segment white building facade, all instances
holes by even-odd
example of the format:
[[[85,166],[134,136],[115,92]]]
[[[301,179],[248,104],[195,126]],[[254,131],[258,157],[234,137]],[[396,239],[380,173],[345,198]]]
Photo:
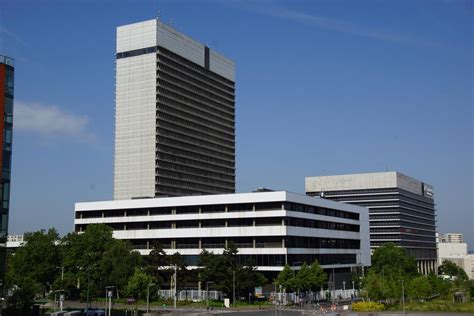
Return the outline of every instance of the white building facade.
[[[260,271],[275,272],[281,271],[286,263],[297,269],[304,262],[311,263],[316,260],[325,268],[348,273],[356,268],[370,265],[369,227],[368,212],[365,208],[282,191],[268,192],[159,198],[76,203],[75,208],[75,230],[81,233],[89,224],[104,223],[111,227],[115,238],[130,241],[136,250],[145,255],[151,251],[154,242],[160,242],[168,255],[177,252],[183,255],[188,266],[196,266],[199,255],[203,249],[216,253],[222,253],[226,245],[232,242],[239,250],[239,261],[246,262],[251,258]]]
[[[154,19],[117,27],[116,64],[114,199],[127,199],[144,197],[231,193],[235,193],[235,115],[234,62],[158,20]]]
[[[462,268],[466,273],[470,279],[474,279],[474,255],[468,253],[468,247],[467,243],[461,242],[458,236],[454,237],[451,242],[448,241],[447,234],[439,234],[438,251],[438,266],[442,264],[445,261],[449,261],[453,262]],[[450,234],[453,235],[461,235],[461,239],[463,234]]]

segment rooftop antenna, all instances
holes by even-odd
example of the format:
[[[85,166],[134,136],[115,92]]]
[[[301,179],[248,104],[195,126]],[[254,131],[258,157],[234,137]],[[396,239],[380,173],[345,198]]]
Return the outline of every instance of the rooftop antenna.
[[[157,12],[157,20],[160,20],[161,18],[161,13],[159,9]]]

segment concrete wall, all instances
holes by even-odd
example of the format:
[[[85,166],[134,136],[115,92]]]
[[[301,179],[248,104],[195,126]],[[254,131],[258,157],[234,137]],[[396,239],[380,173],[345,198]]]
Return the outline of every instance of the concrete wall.
[[[306,192],[325,191],[356,190],[388,188],[400,188],[419,195],[423,195],[422,188],[422,182],[414,179],[398,172],[381,172],[379,173],[349,174],[343,175],[324,176],[310,177],[306,177],[305,182],[305,188]]]
[[[114,177],[114,199],[129,199],[133,197],[155,197],[155,184],[156,112],[156,54],[146,54],[133,57],[117,59],[116,64],[115,152]]]

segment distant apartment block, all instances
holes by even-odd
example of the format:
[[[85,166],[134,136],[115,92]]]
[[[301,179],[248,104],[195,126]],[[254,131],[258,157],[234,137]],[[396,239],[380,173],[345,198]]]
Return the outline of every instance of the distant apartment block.
[[[186,263],[192,267],[197,265],[198,256],[204,248],[215,253],[222,253],[225,246],[232,242],[239,248],[238,260],[244,263],[251,258],[259,270],[274,278],[286,263],[298,270],[304,261],[309,264],[317,260],[326,269],[336,274],[336,281],[341,288],[344,276],[350,284],[350,272],[362,267],[370,265],[370,251],[367,209],[360,207],[283,191],[267,192],[161,198],[75,203],[75,232],[84,231],[89,224],[104,223],[111,227],[115,238],[130,241],[135,249],[144,255],[149,254],[154,242],[160,242],[164,247],[167,254],[178,252],[183,255]]]
[[[445,234],[439,234],[439,241],[445,243],[463,243],[463,234],[461,233],[447,233]]]
[[[235,69],[234,62],[156,19],[117,27],[116,66],[116,89],[114,199],[127,199],[145,197],[235,193]]]
[[[363,206],[369,209],[371,249],[374,249],[389,242],[394,243],[406,249],[408,253],[416,258],[420,272],[428,273],[436,269],[437,250],[435,233],[436,228],[434,194],[432,186],[397,172],[383,172],[379,173],[352,174],[329,176],[306,177],[306,194],[313,196],[322,196],[331,200]]]
[[[6,266],[6,247],[8,231],[8,223],[9,213],[11,165],[12,153],[13,112],[14,88],[14,59],[0,55],[0,145],[0,165],[1,169],[0,178],[0,192],[1,196],[0,219],[0,287],[3,288]]]

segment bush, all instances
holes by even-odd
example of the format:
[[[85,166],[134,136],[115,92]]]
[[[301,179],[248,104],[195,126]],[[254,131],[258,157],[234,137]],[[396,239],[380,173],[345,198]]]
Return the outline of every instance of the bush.
[[[382,311],[386,308],[385,307],[383,304],[375,302],[357,302],[352,304],[352,310],[358,312],[377,312]]]

